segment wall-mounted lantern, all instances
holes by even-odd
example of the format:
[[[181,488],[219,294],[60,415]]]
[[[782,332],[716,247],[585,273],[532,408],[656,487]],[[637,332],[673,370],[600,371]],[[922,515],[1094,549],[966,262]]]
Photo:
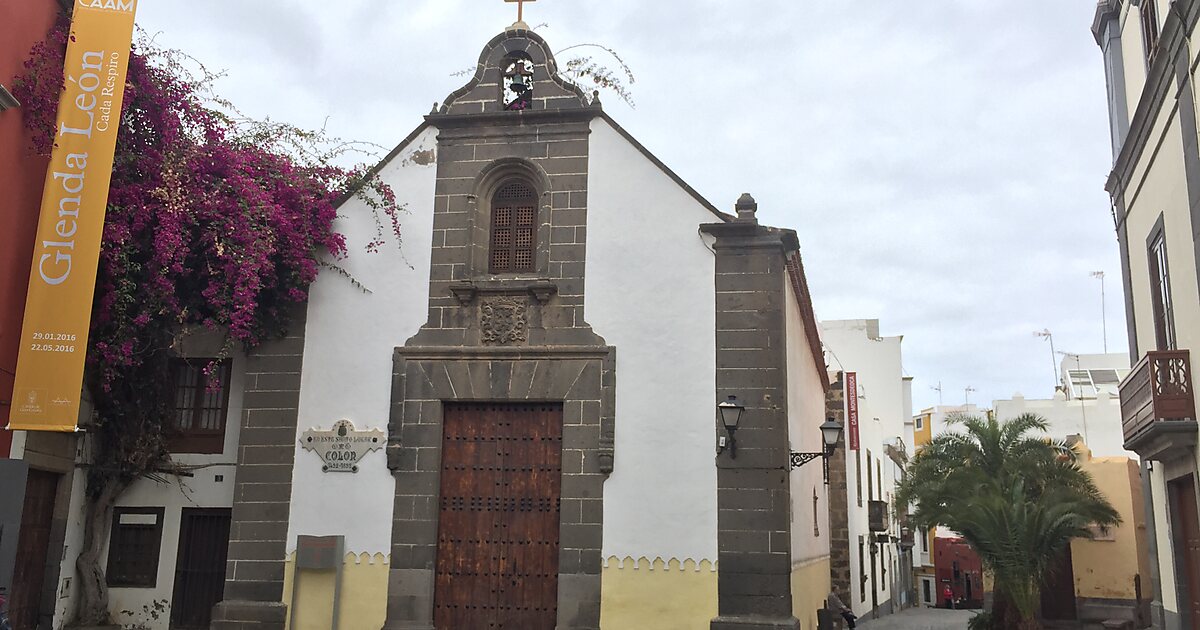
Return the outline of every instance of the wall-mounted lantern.
[[[790,468],[795,469],[817,458],[821,458],[823,462],[825,484],[829,484],[828,458],[832,455],[841,436],[844,427],[831,418],[827,419],[819,428],[821,432],[824,450],[818,453],[804,452],[790,452]]]
[[[722,452],[727,446],[730,450],[730,458],[736,458],[736,450],[735,433],[745,409],[738,401],[736,396],[730,395],[727,399],[718,404],[717,408],[722,424],[728,434],[728,445],[724,436],[719,439],[718,446],[718,453]]]

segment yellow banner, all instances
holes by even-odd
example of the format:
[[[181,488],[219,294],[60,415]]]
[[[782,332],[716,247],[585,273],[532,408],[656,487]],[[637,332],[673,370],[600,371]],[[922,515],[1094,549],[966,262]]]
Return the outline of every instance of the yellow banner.
[[[18,358],[9,428],[16,430],[75,431],[79,412],[92,303],[104,220],[133,31],[136,0],[75,0],[64,70],[64,89],[59,102],[55,144],[45,181]]]

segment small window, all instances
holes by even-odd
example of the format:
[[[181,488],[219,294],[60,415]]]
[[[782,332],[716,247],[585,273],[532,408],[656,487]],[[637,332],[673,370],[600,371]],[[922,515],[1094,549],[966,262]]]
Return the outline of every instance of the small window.
[[[491,207],[491,228],[489,273],[534,272],[537,237],[537,199],[534,187],[523,181],[512,181],[502,185],[493,196]]]
[[[918,431],[924,430],[924,416],[917,416],[915,420],[915,426]]]
[[[1153,315],[1157,347],[1160,350],[1171,350],[1176,348],[1176,334],[1173,315],[1173,307],[1164,232],[1160,225],[1153,234],[1148,244],[1148,258],[1151,284]]]
[[[881,465],[882,459],[878,459],[880,460],[876,460],[876,481],[877,497],[882,498],[884,491],[882,482],[881,469]]]
[[[872,456],[869,448],[866,452],[866,460],[867,464],[866,468],[867,486],[867,501],[874,500],[875,496],[873,479],[874,481],[874,478],[871,473],[872,463]]]
[[[1139,7],[1144,48],[1144,53],[1147,65],[1151,63],[1157,48],[1159,37],[1159,30],[1156,7],[1157,0],[1141,0]]]
[[[114,509],[106,575],[108,587],[156,588],[164,508],[140,508],[118,507]]]
[[[862,487],[862,466],[861,451],[855,450],[856,483],[856,492],[857,506],[861,508],[863,504],[862,501],[863,496]]]
[[[228,409],[231,369],[231,360],[217,360],[209,358],[174,359],[171,364],[174,383],[175,399],[173,430],[168,439],[168,449],[175,453],[195,453],[218,454],[223,452]]]

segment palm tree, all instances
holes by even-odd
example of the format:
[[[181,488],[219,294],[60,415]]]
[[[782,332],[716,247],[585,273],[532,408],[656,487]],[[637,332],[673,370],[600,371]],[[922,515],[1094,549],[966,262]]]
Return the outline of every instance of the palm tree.
[[[895,498],[898,510],[916,504],[913,521],[919,527],[943,526],[959,533],[975,549],[995,580],[996,602],[1006,602],[1019,618],[1008,622],[1017,628],[1037,628],[1036,614],[1042,586],[1056,560],[1065,552],[1072,538],[1091,537],[1090,526],[1110,527],[1120,523],[1120,516],[1095,485],[1088,473],[1080,468],[1075,451],[1064,442],[1046,438],[1047,421],[1036,414],[1024,414],[1007,421],[964,415],[952,416],[948,421],[953,429],[934,438],[909,463]]]

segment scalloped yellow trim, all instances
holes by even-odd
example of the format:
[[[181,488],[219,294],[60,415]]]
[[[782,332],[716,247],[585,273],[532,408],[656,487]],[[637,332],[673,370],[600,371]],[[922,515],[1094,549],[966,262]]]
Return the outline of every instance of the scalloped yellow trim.
[[[353,552],[347,552],[344,559],[344,564],[351,564],[360,565],[364,564],[371,565],[379,564],[390,565],[390,554],[386,554],[379,552],[372,554],[368,552],[363,552],[359,553]],[[287,556],[286,560],[290,562],[294,562],[296,554],[293,550]]]
[[[627,570],[668,571],[717,572],[717,563],[706,559],[697,560],[689,558],[681,560],[674,557],[664,560],[661,556],[657,556],[652,560],[642,556],[635,559],[630,556],[621,557],[615,556],[609,556],[604,559],[603,566],[607,569]]]

